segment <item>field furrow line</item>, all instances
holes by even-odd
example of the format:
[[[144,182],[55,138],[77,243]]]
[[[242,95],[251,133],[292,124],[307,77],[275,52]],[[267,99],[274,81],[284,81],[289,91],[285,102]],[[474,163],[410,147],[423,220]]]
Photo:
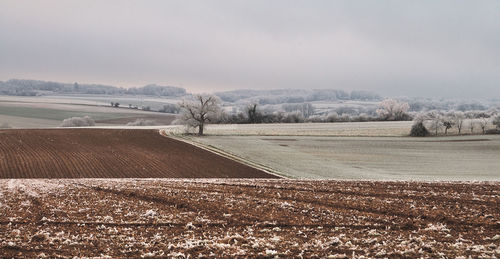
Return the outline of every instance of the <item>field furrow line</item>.
[[[399,199],[408,200],[406,199],[425,201],[429,199],[430,195],[416,194],[411,194],[413,195],[398,193],[395,194],[391,193],[387,193],[388,188],[376,188],[370,187],[371,191],[361,190],[361,188],[366,188],[361,186],[359,191],[350,191],[330,189],[328,190],[324,189],[288,187],[286,186],[278,186],[270,184],[260,185],[245,184],[221,183],[214,182],[212,185],[216,185],[256,189],[279,190],[284,191],[305,192],[333,194],[338,194],[348,196],[353,196],[368,197],[390,199]],[[500,201],[494,201],[471,199],[447,197],[442,197],[439,195],[432,195],[432,199],[450,203],[456,203],[478,205],[476,204],[491,206],[496,206],[500,204]],[[377,181],[378,183],[393,184],[398,182],[391,182]],[[496,196],[500,195],[500,188],[498,188],[497,194],[491,196]],[[499,185],[492,184],[491,187],[497,188]],[[464,184],[451,183],[458,186],[462,186]],[[424,190],[414,190],[423,194]],[[374,182],[365,182],[369,184]]]

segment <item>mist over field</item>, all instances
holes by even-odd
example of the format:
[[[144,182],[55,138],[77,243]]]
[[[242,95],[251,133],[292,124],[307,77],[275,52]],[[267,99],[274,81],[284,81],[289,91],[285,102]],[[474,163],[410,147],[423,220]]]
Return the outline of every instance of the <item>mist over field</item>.
[[[8,0],[0,2],[0,54],[0,82],[13,78],[47,80],[63,82],[97,83],[127,87],[143,86],[152,83],[182,87],[191,92],[209,92],[239,89],[321,89],[364,90],[387,96],[470,98],[499,98],[500,38],[500,2],[496,1],[289,1],[104,1],[67,1],[57,0],[21,2]]]

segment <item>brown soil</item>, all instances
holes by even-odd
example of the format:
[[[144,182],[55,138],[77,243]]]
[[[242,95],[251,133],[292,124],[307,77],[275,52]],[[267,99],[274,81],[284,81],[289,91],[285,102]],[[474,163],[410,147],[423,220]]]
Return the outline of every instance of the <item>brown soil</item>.
[[[43,130],[0,130],[0,178],[163,178],[167,177],[172,178],[275,178],[275,176],[267,174],[261,171],[182,142],[161,136],[154,130],[76,129],[48,129]]]
[[[203,257],[301,257],[308,258],[333,256],[337,258],[347,257],[428,258],[484,257],[491,258],[500,256],[500,185],[496,183],[444,183],[332,181],[258,180],[205,180],[117,179],[100,180],[80,179],[60,180],[0,180],[0,254],[6,257],[31,258],[40,256],[57,257],[160,257],[192,258]]]

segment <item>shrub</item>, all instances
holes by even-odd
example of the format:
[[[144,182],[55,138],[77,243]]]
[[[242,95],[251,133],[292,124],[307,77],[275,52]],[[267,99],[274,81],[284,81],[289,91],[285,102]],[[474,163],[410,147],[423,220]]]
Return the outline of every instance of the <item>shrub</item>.
[[[61,123],[60,127],[80,127],[93,126],[95,125],[95,121],[90,117],[89,116],[86,116],[82,117],[73,117],[63,120],[62,125]]]
[[[494,125],[498,128],[496,129],[500,129],[500,116],[497,116],[493,118],[492,123]]]
[[[156,122],[154,120],[138,119],[136,121],[127,123],[126,126],[155,126],[156,124]]]
[[[164,104],[162,108],[159,109],[159,112],[161,112],[177,114],[180,112],[180,107],[176,104]]]
[[[379,104],[380,109],[377,109],[377,113],[382,120],[400,121],[409,120],[411,119],[407,112],[409,111],[410,107],[408,103],[404,102],[400,102],[396,100],[392,99],[386,99]]]
[[[283,119],[282,120],[283,123],[302,123],[305,121],[304,117],[301,112],[289,112],[291,113],[286,113]]]
[[[411,129],[410,136],[415,137],[424,137],[429,135],[429,132],[424,125],[422,121],[419,121],[414,124]]]
[[[500,134],[500,129],[496,128],[497,129],[490,129],[485,131],[485,134]]]
[[[339,121],[339,115],[335,112],[331,112],[333,113],[329,113],[327,116],[326,121],[329,122],[335,122]]]

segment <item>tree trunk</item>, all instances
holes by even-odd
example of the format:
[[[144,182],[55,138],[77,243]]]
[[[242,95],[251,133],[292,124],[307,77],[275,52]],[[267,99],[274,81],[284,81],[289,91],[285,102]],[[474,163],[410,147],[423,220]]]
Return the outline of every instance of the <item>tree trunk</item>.
[[[200,124],[199,126],[199,130],[198,135],[202,136],[204,133],[203,134],[204,128],[204,124]]]

